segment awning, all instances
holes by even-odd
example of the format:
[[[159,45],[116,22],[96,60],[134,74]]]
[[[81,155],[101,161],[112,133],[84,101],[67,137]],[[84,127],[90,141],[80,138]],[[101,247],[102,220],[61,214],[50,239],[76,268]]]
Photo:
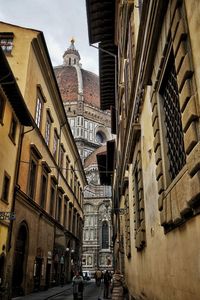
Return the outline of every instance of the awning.
[[[89,42],[90,44],[99,43],[99,53],[100,93],[100,109],[105,110],[110,109],[111,106],[115,106],[116,90],[117,50],[117,48],[114,44],[115,18],[115,0],[86,0],[87,16],[88,24]]]
[[[33,125],[32,124],[32,119],[30,114],[27,108],[19,88],[17,84],[14,76],[6,58],[0,46],[0,67],[1,65],[0,72],[0,86],[1,86],[9,101],[12,107],[15,112],[17,117],[22,125],[29,126]]]

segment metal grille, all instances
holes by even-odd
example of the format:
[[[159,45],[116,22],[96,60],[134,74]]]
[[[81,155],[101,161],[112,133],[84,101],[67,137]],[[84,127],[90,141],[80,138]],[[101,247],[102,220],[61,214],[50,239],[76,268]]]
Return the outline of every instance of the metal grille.
[[[164,76],[161,89],[161,94],[163,98],[163,103],[165,119],[166,131],[166,138],[168,146],[168,154],[170,169],[169,167],[169,171],[172,181],[176,177],[186,162],[186,158],[184,148],[183,134],[181,116],[180,108],[179,103],[179,98],[177,82],[173,53],[172,52],[169,58],[168,63]]]

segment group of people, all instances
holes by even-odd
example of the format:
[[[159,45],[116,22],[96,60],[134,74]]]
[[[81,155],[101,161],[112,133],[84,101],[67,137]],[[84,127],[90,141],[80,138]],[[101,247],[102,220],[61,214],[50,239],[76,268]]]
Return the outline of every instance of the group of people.
[[[119,270],[116,270],[114,274],[112,276],[112,273],[107,270],[103,273],[102,271],[98,269],[95,273],[95,278],[97,287],[98,286],[100,286],[102,280],[103,280],[104,286],[104,299],[121,300],[123,300],[125,295],[124,295],[126,291],[125,283],[124,279]]]
[[[101,285],[101,281],[103,280],[104,286],[104,299],[120,300],[124,300],[125,292],[125,285],[123,276],[117,269],[113,275],[107,270],[103,273],[102,271],[98,269],[95,273],[96,286],[100,286]],[[72,279],[74,300],[82,300],[83,298],[84,282],[83,278],[78,271],[75,275]]]

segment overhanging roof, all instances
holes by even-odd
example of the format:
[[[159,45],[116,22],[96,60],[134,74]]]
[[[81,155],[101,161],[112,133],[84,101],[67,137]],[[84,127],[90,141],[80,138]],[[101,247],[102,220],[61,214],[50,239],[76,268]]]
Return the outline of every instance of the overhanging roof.
[[[111,106],[115,107],[116,85],[116,81],[117,61],[116,56],[117,58],[117,48],[113,43],[107,42],[101,42],[99,45],[99,59],[100,87],[100,107],[103,111],[104,110],[110,109]]]
[[[89,42],[90,44],[97,43],[104,41],[108,41],[113,40],[114,34],[115,9],[115,0],[86,0],[87,17],[88,23]]]
[[[1,86],[9,101],[17,117],[22,125],[27,126],[31,126],[32,124],[32,119],[30,114],[27,108],[18,86],[16,82],[16,80],[9,65],[7,60],[0,46],[0,86]]]
[[[99,172],[100,182],[101,185],[111,185],[111,183],[107,175],[106,164],[107,166],[106,160],[107,162],[107,153],[106,151],[104,152],[98,153],[97,156],[97,160]]]
[[[87,16],[88,23],[89,43],[91,44],[95,43],[99,43],[99,53],[100,93],[100,109],[105,110],[110,109],[111,106],[115,106],[115,99],[116,79],[117,61],[117,48],[114,44],[115,18],[115,0],[86,0]]]
[[[99,172],[100,181],[101,185],[111,185],[112,183],[112,178],[114,167],[114,158],[115,144],[115,140],[112,140],[107,142],[107,151],[104,151],[97,154],[97,160]]]

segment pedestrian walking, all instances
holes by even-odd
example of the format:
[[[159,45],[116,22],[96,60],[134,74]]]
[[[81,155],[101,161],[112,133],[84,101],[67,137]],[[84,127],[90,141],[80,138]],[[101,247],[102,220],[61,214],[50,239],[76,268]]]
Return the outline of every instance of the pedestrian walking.
[[[96,285],[99,286],[101,285],[102,273],[102,271],[98,269],[97,269],[95,273],[95,275]]]
[[[84,286],[84,282],[83,277],[79,274],[78,270],[72,280],[73,290],[73,299],[76,300],[83,300],[83,294]]]
[[[111,277],[109,272],[108,271],[107,269],[106,272],[104,274],[104,280],[103,278],[104,282],[104,299],[108,299],[109,297],[109,290],[111,281]]]
[[[123,276],[120,272],[119,270],[116,270],[113,276],[111,283],[112,300],[123,300],[124,298],[124,280]]]

